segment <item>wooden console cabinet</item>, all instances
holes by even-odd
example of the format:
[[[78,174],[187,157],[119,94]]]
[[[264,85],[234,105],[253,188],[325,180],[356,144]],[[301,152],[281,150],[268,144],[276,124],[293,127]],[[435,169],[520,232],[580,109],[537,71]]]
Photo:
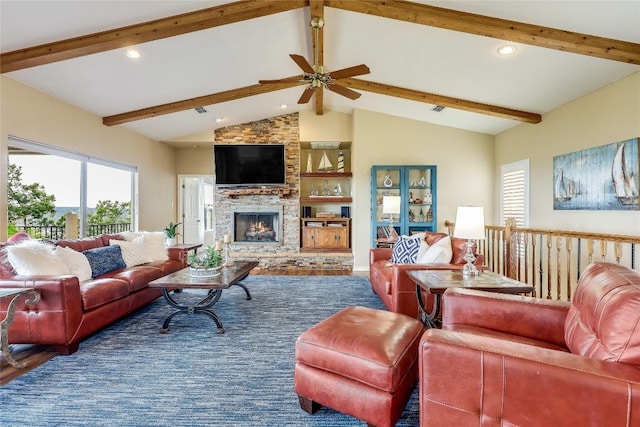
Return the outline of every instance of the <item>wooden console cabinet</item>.
[[[330,251],[350,251],[350,218],[303,218],[301,221],[301,249],[305,251],[315,251],[319,252]]]

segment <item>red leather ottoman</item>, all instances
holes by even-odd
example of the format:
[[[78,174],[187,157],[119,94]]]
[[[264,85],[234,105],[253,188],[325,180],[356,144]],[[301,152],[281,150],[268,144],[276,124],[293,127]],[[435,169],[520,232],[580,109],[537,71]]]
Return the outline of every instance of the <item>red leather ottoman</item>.
[[[418,374],[418,345],[424,330],[423,324],[417,320],[402,314],[356,306],[351,306],[331,316],[309,329],[298,338],[295,345],[296,362],[295,367],[295,391],[298,395],[301,408],[312,415],[322,405],[365,421],[371,426],[381,427],[394,426],[400,417],[417,382]]]

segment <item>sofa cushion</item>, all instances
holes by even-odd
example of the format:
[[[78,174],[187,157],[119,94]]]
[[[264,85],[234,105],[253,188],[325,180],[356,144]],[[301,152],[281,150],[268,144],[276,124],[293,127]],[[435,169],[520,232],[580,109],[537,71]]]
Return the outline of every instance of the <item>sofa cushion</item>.
[[[121,249],[123,258],[127,267],[131,267],[151,262],[153,259],[148,255],[147,248],[141,236],[132,241],[118,240],[110,240],[109,245],[118,245]]]
[[[102,279],[98,279],[85,282],[80,285],[81,293],[82,297],[83,311],[88,311],[108,303],[125,297],[129,295],[129,287],[127,281],[109,278]]]
[[[640,365],[640,273],[618,265],[607,263],[592,263],[585,269],[580,278],[565,323],[565,340],[572,353],[601,360]]]
[[[125,268],[126,266],[122,257],[120,246],[105,246],[83,251],[83,253],[87,258],[92,270],[92,279],[114,270]]]
[[[166,241],[166,236],[164,232],[148,232],[143,231],[139,232],[126,232],[121,235],[128,241],[133,241],[139,238],[143,241],[147,248],[147,255],[154,261],[165,261],[169,259],[165,243]]]
[[[440,239],[428,248],[424,254],[417,262],[422,264],[441,263],[447,264],[451,262],[452,256],[451,238],[447,236],[441,239]]]
[[[105,246],[101,237],[98,236],[84,238],[74,239],[60,240],[54,243],[58,246],[68,247],[76,251],[81,252],[86,250]]]
[[[56,256],[62,260],[66,264],[70,271],[70,274],[77,276],[79,281],[85,281],[91,279],[92,275],[92,269],[86,256],[82,253],[67,247],[58,246],[55,251]]]
[[[414,237],[400,236],[396,243],[393,246],[391,262],[396,263],[414,263],[416,262],[422,239],[418,236]]]
[[[162,271],[156,267],[144,265],[145,266],[139,266],[119,271],[115,271],[106,275],[111,278],[123,280],[128,283],[129,292],[134,292],[147,287],[149,282],[162,277]]]
[[[24,240],[16,244],[6,246],[7,258],[15,271],[20,275],[60,275],[71,274],[70,270],[61,258],[57,257],[54,251],[56,246],[36,240]]]

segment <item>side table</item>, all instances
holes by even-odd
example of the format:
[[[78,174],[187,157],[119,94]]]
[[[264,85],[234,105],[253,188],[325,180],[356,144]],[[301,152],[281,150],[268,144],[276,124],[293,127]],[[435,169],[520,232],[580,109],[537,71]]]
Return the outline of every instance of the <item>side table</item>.
[[[533,292],[533,287],[502,275],[488,271],[483,271],[476,275],[466,276],[459,270],[413,270],[406,273],[416,284],[416,293],[420,314],[420,320],[428,327],[433,328],[438,327],[441,322],[442,295],[448,288],[459,287],[478,290],[514,294],[524,294]],[[422,298],[422,291],[433,295],[433,307],[429,312]]]
[[[40,301],[40,295],[34,288],[0,288],[0,300],[10,300],[7,307],[5,319],[0,322],[0,345],[4,358],[13,366],[19,368],[24,368],[27,364],[24,362],[17,362],[11,355],[8,342],[8,326],[12,323],[15,313],[16,306],[20,298],[26,296],[25,304],[33,305]]]

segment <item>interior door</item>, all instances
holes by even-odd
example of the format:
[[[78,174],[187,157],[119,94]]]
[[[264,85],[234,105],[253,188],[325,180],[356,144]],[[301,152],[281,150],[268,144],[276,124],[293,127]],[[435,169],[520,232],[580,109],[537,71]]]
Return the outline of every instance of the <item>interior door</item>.
[[[203,219],[204,213],[203,194],[203,179],[198,177],[182,177],[180,187],[181,192],[182,228],[183,243],[204,243],[204,230]]]

